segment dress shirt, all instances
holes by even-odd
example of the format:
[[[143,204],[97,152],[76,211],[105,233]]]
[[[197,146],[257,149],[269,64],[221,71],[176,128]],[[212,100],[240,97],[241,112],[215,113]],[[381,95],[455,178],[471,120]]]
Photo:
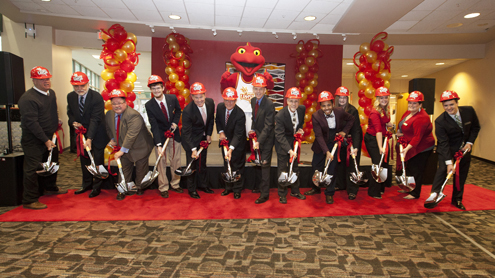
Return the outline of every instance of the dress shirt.
[[[34,89],[44,95],[49,96],[49,91],[44,92],[44,91],[41,90],[34,86],[33,87]]]
[[[335,129],[336,127],[336,123],[334,111],[332,111],[330,115],[327,118],[327,115],[325,115],[327,123],[328,123],[328,127],[331,129]]]

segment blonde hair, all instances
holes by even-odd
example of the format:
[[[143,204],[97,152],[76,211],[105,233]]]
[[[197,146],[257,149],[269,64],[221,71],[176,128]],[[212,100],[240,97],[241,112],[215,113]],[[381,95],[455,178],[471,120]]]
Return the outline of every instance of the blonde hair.
[[[382,107],[379,102],[379,97],[377,97],[374,102],[373,107],[374,109],[378,111],[381,117],[387,115],[388,118],[389,116],[389,105],[390,103],[388,102],[385,108]]]

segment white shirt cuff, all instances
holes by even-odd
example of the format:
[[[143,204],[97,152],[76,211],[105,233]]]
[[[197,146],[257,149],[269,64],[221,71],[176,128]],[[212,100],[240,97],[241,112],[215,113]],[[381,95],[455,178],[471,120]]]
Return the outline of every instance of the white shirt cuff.
[[[446,163],[444,164],[448,165],[452,165],[452,161],[450,160],[448,160],[444,162]]]

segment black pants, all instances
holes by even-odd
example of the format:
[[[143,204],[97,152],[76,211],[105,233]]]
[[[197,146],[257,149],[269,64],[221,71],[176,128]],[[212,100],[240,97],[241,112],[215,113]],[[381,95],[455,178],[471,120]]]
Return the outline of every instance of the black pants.
[[[406,176],[413,176],[415,180],[416,186],[414,190],[409,193],[416,198],[419,198],[421,193],[423,175],[427,165],[427,162],[433,150],[428,151],[422,152],[417,154],[413,157],[406,161]]]
[[[23,179],[24,190],[22,204],[29,204],[38,201],[39,197],[43,195],[44,190],[56,191],[58,189],[56,185],[57,173],[44,177],[40,176],[35,172],[42,169],[41,163],[46,162],[50,152],[46,148],[45,144],[31,134],[22,134],[21,144],[24,152]],[[52,162],[58,162],[58,155],[59,153],[58,148],[53,148],[52,158]]]
[[[290,164],[289,160],[291,156],[287,153],[285,154],[281,154],[277,153],[277,170],[278,178],[282,172],[290,173],[289,172]],[[299,189],[300,185],[299,174],[299,170],[298,166],[297,157],[294,157],[295,160],[293,164],[293,168],[292,170],[293,172],[298,174],[298,177],[295,183],[289,185],[291,188],[291,193],[294,194],[300,193]],[[287,195],[288,191],[287,187],[282,187],[279,183],[278,188],[278,194],[280,197],[284,197]]]
[[[199,158],[194,161],[191,166],[191,170],[196,170],[192,175],[182,178],[186,178],[186,182],[189,193],[196,192],[197,187],[202,188],[208,188],[208,180],[206,167],[207,149],[203,149],[201,153]],[[192,156],[192,151],[185,149],[186,155],[187,165],[193,160]]]
[[[388,169],[387,178],[384,183],[378,183],[371,177],[369,181],[368,195],[372,197],[381,197],[381,192],[385,192],[385,187],[390,187],[392,178],[392,170],[388,163],[389,162],[385,162],[385,156],[380,167],[384,169]],[[367,150],[372,160],[372,164],[379,165],[381,156],[376,139],[376,137],[366,133],[364,139]],[[389,150],[386,160],[389,161],[390,151],[392,150]]]
[[[459,184],[460,190],[457,190],[457,182],[456,175],[453,176],[453,180],[454,184],[453,189],[451,202],[454,203],[458,201],[462,201],[464,189],[464,185],[468,175],[471,159],[471,155],[469,152],[461,159],[459,167]],[[447,174],[447,166],[444,161],[441,161],[439,156],[439,164],[433,183],[432,189],[432,193],[434,192],[439,193],[442,186],[446,178]]]
[[[270,148],[260,149],[261,158],[261,166],[256,166],[255,171],[256,175],[255,182],[253,189],[258,187],[261,193],[259,198],[264,198],[269,199],[270,181],[270,175],[271,163],[273,147]]]
[[[229,183],[225,182],[225,189],[237,193],[241,193],[244,186],[244,174],[246,158],[246,154],[245,150],[239,151],[237,149],[232,152],[232,157],[230,162],[231,166],[231,171],[233,172],[235,171],[240,174],[241,177],[239,181],[233,183]],[[228,170],[227,160],[224,159],[224,168],[227,173]],[[223,146],[221,149],[223,159],[225,156]]]
[[[336,177],[336,186],[340,189],[345,189],[348,194],[352,194],[357,195],[359,188],[359,186],[351,181],[350,177],[351,173],[356,171],[355,169],[353,157],[349,156],[349,166],[347,166],[347,149],[343,146],[340,154],[341,162],[338,163],[336,172],[339,173]],[[356,157],[358,168],[361,171],[359,168],[360,163],[361,151],[361,147],[358,147],[357,155]],[[360,137],[359,142],[363,141]]]
[[[82,173],[82,188],[87,188],[100,189],[103,181],[98,178],[94,178],[92,174],[87,170],[86,165],[91,165],[91,161],[85,149],[83,154],[88,157],[80,156],[80,160]],[[91,151],[96,167],[104,164],[104,148],[98,149],[93,147]]]

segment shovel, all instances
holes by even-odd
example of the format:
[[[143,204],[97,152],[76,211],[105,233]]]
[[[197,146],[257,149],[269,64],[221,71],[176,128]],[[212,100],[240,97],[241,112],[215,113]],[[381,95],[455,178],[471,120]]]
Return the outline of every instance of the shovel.
[[[229,159],[227,161],[228,170],[226,173],[222,173],[222,177],[225,182],[228,183],[233,183],[239,181],[240,177],[241,177],[240,173],[237,173],[237,171],[232,172]],[[224,152],[226,155],[227,151],[227,147],[225,146],[223,146]]]
[[[405,158],[403,154],[403,147],[400,143],[399,145],[400,149],[400,156],[402,164],[402,170],[403,168],[402,175],[400,176],[396,176],[396,179],[400,188],[404,190],[408,190],[410,191],[414,190],[414,189],[416,185],[415,180],[413,176],[406,176],[406,170],[404,160]]]
[[[188,176],[192,174],[195,170],[191,170],[190,168],[192,164],[197,158],[192,160],[191,161],[187,166],[188,167],[183,167],[183,166],[175,170],[175,173],[180,176]],[[197,154],[198,158],[203,149],[203,147],[202,147],[198,150]]]
[[[144,189],[151,185],[157,177],[158,177],[159,173],[157,170],[157,166],[162,156],[165,151],[170,140],[170,138],[167,138],[163,146],[162,150],[159,154],[154,166],[153,171],[150,171],[146,174],[141,183],[141,189]]]
[[[42,170],[36,171],[37,174],[41,176],[49,176],[57,172],[59,168],[59,165],[56,163],[51,161],[52,159],[52,157],[53,147],[50,151],[49,155],[46,162],[42,163],[41,162],[42,168]],[[52,138],[53,143],[56,144],[56,135],[54,134]]]
[[[136,189],[135,183],[133,182],[126,183],[124,174],[122,169],[122,165],[119,157],[116,161],[117,161],[119,172],[121,177],[121,181],[115,185],[119,193],[126,193],[130,191],[135,191]]]
[[[294,150],[296,154],[296,156],[290,158],[290,168],[288,173],[286,172],[282,172],[279,177],[278,180],[280,186],[285,187],[289,186],[291,184],[295,183],[297,179],[297,174],[292,171],[295,158],[296,160],[297,158],[297,152],[299,144],[298,140],[296,142]]]
[[[252,162],[254,162],[256,166],[261,166],[261,163],[260,152],[259,148],[255,148],[257,149],[254,149],[255,153],[255,160]],[[256,138],[252,138],[254,144],[257,141]]]
[[[351,155],[354,161],[355,169],[356,170],[355,172],[351,172],[350,179],[351,181],[357,185],[362,185],[369,181],[366,179],[364,179],[364,173],[360,171],[359,170],[357,165],[356,156],[352,153]],[[351,145],[351,152],[353,151],[353,147]]]
[[[376,182],[381,183],[385,182],[387,178],[388,170],[389,169],[384,169],[381,167],[385,153],[385,151],[381,156],[380,162],[379,165],[373,164],[372,167],[372,172],[371,170],[372,175]],[[384,147],[388,142],[388,137],[385,137],[384,142]]]
[[[324,184],[327,186],[331,183],[333,176],[328,174],[327,173],[328,168],[332,160],[333,159],[329,159],[326,164],[325,168],[323,172],[318,172],[320,171],[316,170],[312,178],[313,183],[318,187]],[[339,143],[335,143],[333,148],[331,152],[332,156],[334,156],[336,150]]]
[[[85,148],[91,161],[91,165],[86,165],[87,170],[94,176],[97,178],[101,179],[105,179],[108,178],[109,174],[108,172],[103,165],[100,165],[96,166],[92,155],[90,150],[89,147],[87,147]],[[86,139],[85,139],[84,135],[82,135],[82,139],[84,144],[86,143]]]

